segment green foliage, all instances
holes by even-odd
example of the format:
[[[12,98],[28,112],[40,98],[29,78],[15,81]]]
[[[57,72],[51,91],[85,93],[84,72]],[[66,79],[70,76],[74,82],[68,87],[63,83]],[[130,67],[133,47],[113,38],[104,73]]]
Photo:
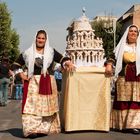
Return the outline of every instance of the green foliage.
[[[19,43],[19,36],[16,32],[14,28],[11,32],[11,45],[9,55],[10,53],[10,59],[12,63],[18,56],[20,52],[19,47],[18,49]]]
[[[91,22],[93,23],[91,24],[93,29],[95,30],[95,35],[98,37],[102,38],[103,42],[103,47],[105,51],[105,55],[104,57],[108,58],[113,55],[114,45],[114,34],[112,33],[108,33],[105,28],[104,26],[106,21],[102,20],[98,21]],[[116,44],[117,44],[120,38],[121,25],[118,23],[116,25]]]
[[[10,14],[7,9],[7,7],[5,3],[1,3],[3,4],[0,4],[0,53],[6,49],[8,49],[10,44],[10,29],[11,23]]]
[[[8,10],[6,3],[2,2],[0,2],[0,56],[4,55],[6,53],[7,55],[7,52],[10,59],[12,63],[13,62],[19,53],[18,44],[19,46],[19,36],[14,29],[11,29],[11,15],[9,11]]]

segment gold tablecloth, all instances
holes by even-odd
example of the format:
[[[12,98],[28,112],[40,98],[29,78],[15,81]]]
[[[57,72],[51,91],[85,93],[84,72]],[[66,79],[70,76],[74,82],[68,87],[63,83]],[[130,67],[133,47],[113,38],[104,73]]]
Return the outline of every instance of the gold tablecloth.
[[[62,93],[64,96],[64,102],[61,116],[62,122],[62,126],[64,127],[65,131],[89,130],[109,131],[110,113],[111,102],[110,91],[110,78],[105,77],[104,72],[105,70],[103,66],[102,68],[96,67],[78,67],[75,72],[71,73],[64,73],[63,76],[63,80]]]

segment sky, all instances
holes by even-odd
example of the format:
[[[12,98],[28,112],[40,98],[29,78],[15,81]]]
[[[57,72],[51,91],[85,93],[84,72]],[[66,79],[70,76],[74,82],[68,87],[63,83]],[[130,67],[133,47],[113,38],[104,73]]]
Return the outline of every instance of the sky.
[[[129,8],[135,4],[140,4],[140,0],[0,0],[0,2],[6,2],[8,9],[11,14],[12,23],[12,27],[16,30],[20,37],[20,43],[19,47],[21,51],[21,52],[30,47],[35,37],[37,31],[41,29],[43,29],[47,31],[49,38],[49,40],[50,46],[54,48],[61,53],[65,52],[66,46],[66,37],[68,33],[66,29],[70,24],[73,19],[77,19],[82,16],[82,8],[85,7],[86,11],[86,15],[91,21],[94,17],[99,16],[103,16],[111,14],[119,18],[120,16],[126,12]]]

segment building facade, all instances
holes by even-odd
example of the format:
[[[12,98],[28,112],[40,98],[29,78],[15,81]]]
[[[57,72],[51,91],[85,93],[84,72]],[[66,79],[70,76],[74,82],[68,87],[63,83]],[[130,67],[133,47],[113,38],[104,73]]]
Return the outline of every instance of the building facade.
[[[127,27],[132,24],[134,24],[138,26],[140,29],[140,4],[135,4],[137,5],[133,5],[129,10],[128,8],[128,11],[123,14],[117,21],[121,23],[122,25],[122,32],[124,32]]]

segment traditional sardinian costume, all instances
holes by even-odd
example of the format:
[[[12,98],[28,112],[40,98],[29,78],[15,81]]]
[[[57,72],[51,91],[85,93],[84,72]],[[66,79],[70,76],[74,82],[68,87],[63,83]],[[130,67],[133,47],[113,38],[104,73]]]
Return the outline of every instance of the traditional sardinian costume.
[[[32,134],[46,134],[59,133],[60,131],[60,122],[58,112],[59,112],[58,101],[57,88],[55,79],[53,75],[53,67],[54,61],[62,64],[70,58],[64,57],[54,49],[49,46],[48,37],[47,38],[47,42],[46,42],[43,55],[37,53],[36,50],[36,46],[34,42],[31,47],[21,54],[20,55],[19,57],[13,65],[13,69],[17,71],[21,69],[24,65],[27,67],[28,71],[28,77],[31,79],[28,81],[24,81],[23,95],[22,110],[22,116],[23,132],[25,137],[26,137]]]
[[[140,35],[138,36],[135,48],[130,47],[127,43],[127,38],[128,32],[130,27],[128,27],[126,31],[122,37],[119,43],[114,51],[115,55],[116,62],[115,73],[116,78],[117,76],[116,87],[116,91],[114,100],[113,107],[111,114],[111,128],[114,128],[119,130],[128,129],[132,129],[136,128],[140,129]],[[108,60],[111,61],[111,60],[112,59]]]

